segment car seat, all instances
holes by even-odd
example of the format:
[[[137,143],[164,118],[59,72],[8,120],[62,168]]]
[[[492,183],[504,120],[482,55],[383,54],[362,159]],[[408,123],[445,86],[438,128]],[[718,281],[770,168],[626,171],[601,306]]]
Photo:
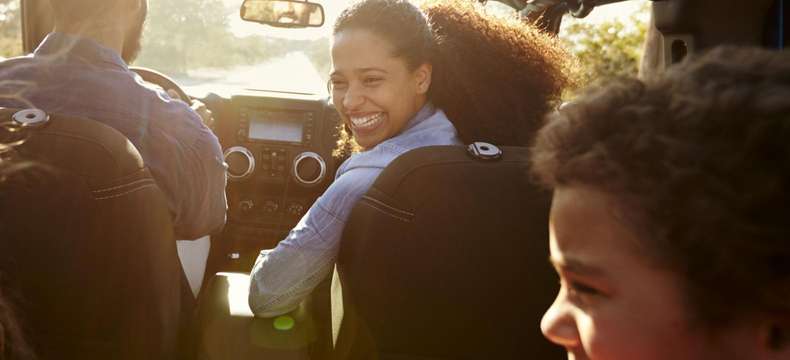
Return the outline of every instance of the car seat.
[[[530,182],[527,167],[528,148],[497,146],[477,142],[467,148],[456,146],[435,146],[415,149],[399,157],[382,172],[372,187],[352,211],[343,235],[337,265],[342,292],[333,291],[333,305],[342,303],[343,317],[336,343],[337,359],[561,359],[565,352],[543,338],[539,326],[542,315],[552,302],[558,289],[557,279],[548,261],[548,219],[551,195]],[[334,305],[333,316],[339,311]]]
[[[116,130],[93,120],[47,113],[36,109],[21,110],[0,108],[0,123],[18,129],[24,136],[24,142],[15,149],[21,159],[42,164],[52,170],[34,174],[24,189],[3,192],[2,217],[5,223],[14,225],[2,230],[3,238],[0,244],[0,273],[4,274],[4,285],[13,285],[25,323],[40,359],[176,359],[179,355],[179,343],[190,318],[194,305],[177,255],[170,214],[166,201],[134,146]]]

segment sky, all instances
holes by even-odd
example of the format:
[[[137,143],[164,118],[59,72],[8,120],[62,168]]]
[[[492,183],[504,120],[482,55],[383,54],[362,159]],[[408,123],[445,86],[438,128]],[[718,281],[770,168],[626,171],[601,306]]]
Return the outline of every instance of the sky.
[[[296,29],[279,29],[255,23],[245,22],[238,17],[238,13],[234,12],[231,18],[231,24],[232,30],[236,35],[241,36],[252,34],[258,34],[295,39],[312,39],[330,35],[333,21],[343,9],[356,0],[324,0],[319,2],[324,7],[325,13],[325,24],[320,28]],[[626,17],[638,10],[643,3],[647,2],[647,0],[630,0],[619,3],[611,4],[595,8],[593,12],[582,21],[600,22],[605,20]],[[239,8],[243,0],[224,0],[227,6],[235,8]]]

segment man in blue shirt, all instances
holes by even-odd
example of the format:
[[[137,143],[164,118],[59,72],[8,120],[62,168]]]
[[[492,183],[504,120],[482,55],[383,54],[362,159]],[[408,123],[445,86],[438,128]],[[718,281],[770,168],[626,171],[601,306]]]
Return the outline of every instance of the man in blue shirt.
[[[173,99],[160,89],[155,89],[144,84],[139,76],[129,70],[127,64],[134,59],[140,48],[140,40],[147,10],[147,0],[50,0],[56,21],[55,28],[42,42],[32,55],[0,62],[0,107],[36,107],[51,113],[90,118],[115,128],[127,137],[137,148],[169,202],[176,235],[180,239],[195,239],[212,232],[224,224],[226,208],[225,186],[226,181],[223,157],[217,138],[203,122],[200,115],[186,103]]]
[[[168,201],[176,237],[180,239],[195,239],[213,232],[224,224],[226,209],[225,185],[226,179],[223,157],[218,139],[204,123],[199,114],[186,103],[172,99],[164,90],[151,88],[126,66],[137,54],[147,10],[147,0],[50,0],[55,20],[55,29],[42,42],[33,54],[0,62],[0,107],[37,108],[54,114],[89,118],[115,128],[134,144]],[[129,354],[147,353],[149,359],[189,358],[187,333],[195,301],[183,278],[171,287],[181,289],[181,297],[174,300],[170,294],[140,293],[140,297],[153,297],[159,306],[150,308],[150,317],[129,320],[144,323],[139,328],[149,328],[148,332],[135,334],[134,344],[149,344],[143,349],[129,350],[130,342],[116,335],[124,333],[110,330],[85,339],[74,339],[81,354],[62,354],[64,358],[90,358],[91,353],[115,353],[118,360]],[[95,318],[83,319],[89,323],[139,305],[135,298],[111,307],[95,308]],[[92,274],[67,274],[55,263],[51,269],[32,269],[28,271],[50,272],[50,276],[83,276],[89,282]],[[123,268],[110,270],[143,283],[149,280],[138,276],[134,269],[126,273]],[[134,259],[142,264],[153,261],[176,261],[152,252],[149,259]],[[69,324],[45,324],[66,335]],[[100,352],[91,347],[102,344],[101,339],[111,339]],[[176,326],[179,334],[175,345],[172,335]],[[57,298],[65,295],[54,290],[50,296]],[[41,303],[42,299],[28,298],[26,302]],[[87,301],[98,294],[83,294]],[[169,319],[178,318],[179,324],[173,324]]]

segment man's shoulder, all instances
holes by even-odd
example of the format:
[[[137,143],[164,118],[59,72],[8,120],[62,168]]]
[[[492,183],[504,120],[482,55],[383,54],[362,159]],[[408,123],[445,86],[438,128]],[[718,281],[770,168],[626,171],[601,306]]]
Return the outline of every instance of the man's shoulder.
[[[28,55],[24,56],[20,56],[7,58],[0,58],[0,74],[10,71],[23,68],[36,66],[37,62],[32,55]],[[2,76],[3,80],[8,78],[6,76]]]

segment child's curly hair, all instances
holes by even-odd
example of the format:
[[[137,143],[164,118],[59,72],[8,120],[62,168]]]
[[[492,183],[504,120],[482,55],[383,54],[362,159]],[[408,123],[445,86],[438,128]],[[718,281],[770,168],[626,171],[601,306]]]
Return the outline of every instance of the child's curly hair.
[[[660,266],[678,274],[685,283],[685,292],[694,311],[703,323],[714,326],[751,315],[790,314],[790,167],[790,53],[746,48],[722,47],[672,69],[664,77],[645,81],[623,79],[600,89],[594,89],[550,117],[549,123],[540,131],[532,155],[533,170],[549,187],[588,186],[612,196],[629,213],[636,214],[630,225],[644,240],[648,258]]]

